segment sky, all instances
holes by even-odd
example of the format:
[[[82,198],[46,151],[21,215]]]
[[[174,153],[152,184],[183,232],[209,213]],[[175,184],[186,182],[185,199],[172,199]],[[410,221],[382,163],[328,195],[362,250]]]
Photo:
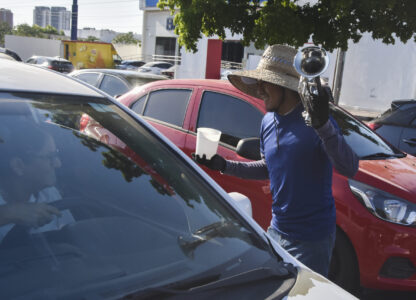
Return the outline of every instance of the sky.
[[[139,10],[139,0],[78,0],[78,28],[91,27],[98,29],[110,29],[119,32],[127,32],[131,31],[135,33],[141,34],[142,30],[142,11]],[[66,7],[68,11],[72,9],[73,0],[49,0],[45,1],[41,0],[0,0],[0,8],[10,9],[13,14],[13,18],[14,26],[25,23],[33,26],[33,11],[35,6],[57,6]]]

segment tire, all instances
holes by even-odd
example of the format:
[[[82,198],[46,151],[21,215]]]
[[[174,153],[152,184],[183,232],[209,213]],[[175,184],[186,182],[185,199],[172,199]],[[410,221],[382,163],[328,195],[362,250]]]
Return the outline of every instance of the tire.
[[[360,291],[360,281],[358,263],[355,252],[349,240],[343,231],[337,228],[336,235],[336,239],[331,261],[329,271],[329,279],[346,290],[353,294],[357,296]]]

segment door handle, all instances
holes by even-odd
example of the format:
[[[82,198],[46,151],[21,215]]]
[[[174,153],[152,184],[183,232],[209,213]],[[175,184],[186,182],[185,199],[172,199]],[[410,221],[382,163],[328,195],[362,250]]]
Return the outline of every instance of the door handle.
[[[402,141],[407,144],[413,147],[415,147],[416,145],[416,139],[403,139]]]

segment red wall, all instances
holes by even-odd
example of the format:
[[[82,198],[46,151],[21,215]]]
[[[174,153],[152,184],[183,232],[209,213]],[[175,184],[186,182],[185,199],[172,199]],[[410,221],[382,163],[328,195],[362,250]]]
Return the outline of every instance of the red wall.
[[[222,42],[221,40],[209,39],[208,41],[207,52],[206,69],[206,73],[205,78],[208,79],[220,79],[221,55],[222,57]]]

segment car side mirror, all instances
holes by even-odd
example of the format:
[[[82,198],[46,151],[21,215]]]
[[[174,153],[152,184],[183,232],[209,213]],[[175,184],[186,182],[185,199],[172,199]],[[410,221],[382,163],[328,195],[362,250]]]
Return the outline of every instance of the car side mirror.
[[[236,153],[241,156],[248,159],[253,160],[259,160],[261,159],[260,150],[260,139],[255,137],[251,138],[249,138],[241,139],[238,143],[236,149]]]
[[[231,198],[238,206],[240,208],[249,216],[252,217],[252,208],[250,199],[246,196],[240,193],[236,192],[231,192],[227,194],[231,197]]]

